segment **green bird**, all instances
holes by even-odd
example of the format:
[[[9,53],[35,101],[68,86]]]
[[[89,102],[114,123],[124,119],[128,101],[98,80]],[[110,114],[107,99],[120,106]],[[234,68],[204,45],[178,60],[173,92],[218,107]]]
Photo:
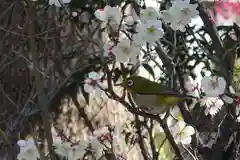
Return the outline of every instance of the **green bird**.
[[[161,114],[167,111],[172,107],[176,105],[177,103],[182,101],[190,97],[188,96],[180,95],[178,92],[170,88],[159,83],[154,82],[142,77],[138,76],[132,76],[127,78],[120,84],[120,85],[127,89],[127,90],[131,95],[136,104],[142,109],[151,113],[157,114]]]

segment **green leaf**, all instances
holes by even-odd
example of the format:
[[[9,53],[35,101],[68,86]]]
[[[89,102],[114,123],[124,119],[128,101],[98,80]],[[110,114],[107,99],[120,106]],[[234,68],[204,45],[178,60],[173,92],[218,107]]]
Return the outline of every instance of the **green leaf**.
[[[143,63],[142,65],[155,80],[155,74],[152,67],[148,64],[147,63]]]
[[[10,144],[8,139],[6,135],[2,129],[0,127],[0,135],[3,139],[5,144],[9,145]]]

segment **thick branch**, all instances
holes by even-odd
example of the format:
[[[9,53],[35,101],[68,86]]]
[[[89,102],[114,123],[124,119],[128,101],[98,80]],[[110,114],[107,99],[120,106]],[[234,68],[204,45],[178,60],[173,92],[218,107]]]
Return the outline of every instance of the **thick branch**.
[[[49,117],[48,116],[49,114],[46,102],[47,102],[47,98],[43,90],[44,89],[44,85],[40,74],[37,69],[39,65],[38,62],[38,55],[36,42],[35,38],[32,37],[33,34],[34,36],[35,28],[35,21],[36,15],[35,4],[34,4],[30,6],[29,6],[28,10],[29,22],[28,28],[29,42],[30,52],[32,55],[34,68],[33,73],[35,80],[36,84],[36,88],[38,95],[38,103],[41,108],[43,112],[42,117],[43,124],[45,129],[46,137],[51,160],[56,160],[56,158],[52,147],[53,143],[53,141],[51,131],[51,125],[49,121]]]

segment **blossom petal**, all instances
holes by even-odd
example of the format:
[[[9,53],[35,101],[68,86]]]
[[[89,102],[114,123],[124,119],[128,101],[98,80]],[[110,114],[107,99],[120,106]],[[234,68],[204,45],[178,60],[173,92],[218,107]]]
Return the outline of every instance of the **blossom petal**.
[[[100,9],[99,9],[95,11],[94,14],[96,18],[102,21],[106,20],[105,19],[104,15],[104,11],[103,11]]]
[[[186,126],[184,130],[184,133],[188,136],[195,134],[195,131],[193,127],[191,126]]]
[[[94,95],[98,97],[100,97],[102,93],[102,90],[98,87],[94,89]]]
[[[93,86],[92,86],[88,84],[84,84],[84,91],[88,93],[90,93],[94,91],[94,90]]]
[[[178,121],[177,125],[180,131],[184,129],[186,125],[187,124],[183,121]]]
[[[26,145],[26,141],[24,140],[20,140],[17,142],[18,146],[22,147]]]
[[[192,140],[191,136],[186,136],[188,137],[183,137],[185,138],[181,139],[181,143],[185,145],[190,144]]]
[[[74,160],[81,159],[84,155],[86,152],[85,150],[86,146],[84,145],[77,145],[78,146],[74,146],[72,149],[72,154],[73,158],[72,159]]]
[[[99,80],[101,78],[97,72],[90,72],[89,74],[88,72],[88,77],[93,80]]]
[[[147,23],[148,23],[149,20],[155,20],[159,17],[159,13],[157,12],[155,8],[151,7],[147,7],[146,9],[142,9],[140,14],[140,18],[142,22]]]
[[[171,22],[172,21],[172,17],[170,13],[168,11],[164,10],[162,11],[161,12],[161,18],[167,22]]]

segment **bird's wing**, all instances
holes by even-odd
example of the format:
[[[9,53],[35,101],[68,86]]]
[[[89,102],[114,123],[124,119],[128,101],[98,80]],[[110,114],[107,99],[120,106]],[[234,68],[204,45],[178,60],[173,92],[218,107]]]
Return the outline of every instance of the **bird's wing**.
[[[166,104],[166,106],[163,104],[159,104],[159,96],[155,95],[143,94],[136,94],[134,100],[135,102],[139,107],[147,112],[154,114],[160,114],[164,113],[167,109],[168,108],[169,108]]]
[[[190,98],[196,98],[194,99],[198,98],[190,95],[185,94],[181,94],[177,92],[173,91],[165,91],[167,92],[164,91],[162,92],[153,92],[149,93],[143,92],[139,92],[136,94],[143,95],[156,95],[160,96],[158,95],[169,96],[174,96],[182,98],[187,98],[185,99]]]
[[[135,99],[134,99],[137,105],[146,107],[150,107],[154,105],[155,105],[156,101],[156,95],[144,94],[136,94]]]
[[[165,95],[168,96],[166,95],[173,96],[183,96],[177,92],[173,91],[162,91],[158,92],[160,91],[154,92],[155,91],[151,92],[146,92],[148,93],[144,92],[139,92],[136,94],[145,95]]]

